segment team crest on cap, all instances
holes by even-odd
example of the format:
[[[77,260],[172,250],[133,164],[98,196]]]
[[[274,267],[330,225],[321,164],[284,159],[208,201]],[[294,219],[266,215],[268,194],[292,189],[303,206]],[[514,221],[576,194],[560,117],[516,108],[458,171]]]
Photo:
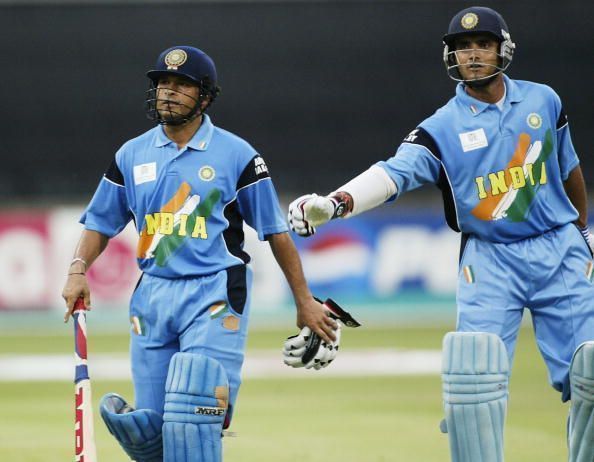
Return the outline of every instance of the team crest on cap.
[[[531,128],[536,129],[540,128],[542,125],[542,119],[540,115],[536,113],[530,113],[526,119],[528,124]]]
[[[199,177],[204,181],[210,181],[214,179],[215,177],[215,169],[210,166],[203,166],[199,171]]]
[[[180,49],[174,49],[168,53],[165,57],[165,62],[168,70],[177,70],[180,65],[184,64],[187,60],[187,54],[184,50]]]
[[[461,24],[464,29],[474,29],[478,24],[479,20],[478,16],[474,13],[468,13],[463,16],[461,20]]]

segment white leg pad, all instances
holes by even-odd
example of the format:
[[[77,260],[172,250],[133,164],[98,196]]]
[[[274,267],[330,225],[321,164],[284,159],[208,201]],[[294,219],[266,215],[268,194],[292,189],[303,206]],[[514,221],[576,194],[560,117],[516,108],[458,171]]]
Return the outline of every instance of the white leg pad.
[[[503,462],[503,432],[507,405],[509,370],[509,362],[505,345],[497,335],[488,333],[451,332],[445,336],[443,344],[443,355],[442,374],[444,409],[452,462]]]
[[[582,343],[575,351],[570,367],[571,404],[568,439],[569,443],[569,462],[594,462],[594,341]]]

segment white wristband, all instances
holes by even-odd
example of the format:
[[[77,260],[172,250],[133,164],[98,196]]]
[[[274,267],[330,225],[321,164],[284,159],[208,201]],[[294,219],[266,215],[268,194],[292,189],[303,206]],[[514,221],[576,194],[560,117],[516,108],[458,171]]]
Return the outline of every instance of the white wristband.
[[[348,192],[353,199],[353,210],[348,214],[343,217],[353,216],[376,207],[382,204],[392,196],[397,193],[397,187],[395,183],[382,167],[374,165],[335,191],[330,194],[330,197],[340,191]]]
[[[79,257],[78,257],[76,258],[75,258],[71,261],[70,266],[71,266],[75,263],[80,261],[84,266],[86,271],[88,266],[86,261],[83,259]]]

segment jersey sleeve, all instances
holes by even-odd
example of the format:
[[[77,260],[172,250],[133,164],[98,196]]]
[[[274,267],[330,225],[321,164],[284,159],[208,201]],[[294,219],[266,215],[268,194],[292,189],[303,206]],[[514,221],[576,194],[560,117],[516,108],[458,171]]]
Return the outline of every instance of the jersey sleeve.
[[[559,99],[559,114],[556,125],[557,135],[557,147],[561,176],[563,181],[567,180],[570,173],[580,162],[572,142],[566,113],[563,109]]]
[[[246,223],[256,231],[260,240],[265,240],[268,235],[277,233],[288,232],[285,217],[281,210],[277,194],[263,158],[256,154],[248,163],[240,176],[237,186],[237,199],[239,210]]]
[[[427,183],[438,184],[441,165],[439,150],[433,139],[425,129],[419,127],[411,132],[404,140],[397,150],[394,156],[386,161],[381,161],[376,164],[385,170],[396,184],[397,188],[397,196],[409,191],[411,191]]]
[[[121,232],[132,218],[126,194],[126,187],[123,175],[118,165],[116,156],[104,174],[97,188],[93,197],[79,221],[84,225],[85,229],[96,231],[111,238]]]

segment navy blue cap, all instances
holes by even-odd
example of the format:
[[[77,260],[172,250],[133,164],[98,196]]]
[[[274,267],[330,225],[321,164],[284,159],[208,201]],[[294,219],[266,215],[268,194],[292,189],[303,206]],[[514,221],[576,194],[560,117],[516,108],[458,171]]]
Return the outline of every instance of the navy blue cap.
[[[476,6],[467,8],[461,11],[454,16],[451,21],[448,28],[448,33],[443,37],[443,41],[450,47],[455,38],[463,34],[476,33],[486,33],[494,36],[500,41],[505,40],[503,32],[509,33],[508,27],[502,16],[491,8]]]
[[[160,54],[157,61],[154,69],[147,72],[146,76],[156,84],[159,78],[164,75],[178,75],[189,79],[199,85],[203,84],[205,78],[214,89],[217,82],[217,74],[214,62],[206,53],[197,48],[189,46],[175,46],[167,49]]]

